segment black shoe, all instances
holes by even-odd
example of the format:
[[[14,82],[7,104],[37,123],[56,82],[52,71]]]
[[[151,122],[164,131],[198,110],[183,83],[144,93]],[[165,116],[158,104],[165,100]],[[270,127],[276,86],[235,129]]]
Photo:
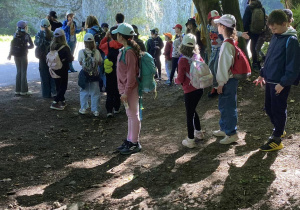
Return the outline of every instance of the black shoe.
[[[263,151],[267,152],[279,150],[285,147],[283,145],[281,141],[282,140],[278,140],[270,139],[266,144],[260,147],[260,150]]]
[[[128,142],[122,150],[120,150],[120,154],[125,155],[130,155],[134,153],[136,153],[141,151],[141,145],[138,143],[140,142],[134,143],[127,141]]]
[[[217,89],[213,88],[212,88],[211,92],[208,93],[208,97],[211,98],[216,97],[214,96],[218,96]]]
[[[128,142],[126,138],[124,141],[123,139],[123,144],[116,149],[118,151],[120,151],[124,149],[128,143],[129,141]]]

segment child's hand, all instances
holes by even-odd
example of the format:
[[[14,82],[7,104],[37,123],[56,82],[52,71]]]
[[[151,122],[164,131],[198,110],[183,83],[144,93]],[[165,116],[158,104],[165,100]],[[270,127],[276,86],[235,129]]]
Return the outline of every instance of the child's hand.
[[[223,92],[223,86],[218,86],[217,91],[218,94],[222,94]]]
[[[262,88],[264,84],[265,86],[265,81],[263,77],[260,76],[255,80],[252,82],[255,83],[256,87],[259,83],[260,84]]]
[[[250,38],[248,34],[248,32],[243,32],[242,35],[243,38],[249,40],[247,39],[251,39]]]
[[[285,88],[279,84],[278,84],[275,86],[276,94],[277,95],[281,94],[279,93]]]
[[[121,102],[122,102],[125,103],[123,102],[127,103],[127,95],[126,94],[122,94],[120,98]]]
[[[107,31],[105,36],[108,38],[110,38],[111,34],[110,35],[110,31]]]

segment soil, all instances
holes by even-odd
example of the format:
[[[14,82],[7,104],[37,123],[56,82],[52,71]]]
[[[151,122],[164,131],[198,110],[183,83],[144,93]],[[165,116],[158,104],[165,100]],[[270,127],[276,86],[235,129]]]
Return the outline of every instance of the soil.
[[[31,82],[29,85],[34,94],[29,97],[13,97],[14,87],[2,87],[0,93],[0,119],[0,209],[86,209],[300,209],[300,157],[299,153],[300,141],[299,123],[300,111],[300,87],[292,87],[288,103],[288,120],[286,128],[287,136],[284,140],[285,149],[269,153],[261,152],[257,149],[266,141],[272,130],[272,126],[263,109],[264,97],[264,90],[253,85],[251,81],[240,82],[238,91],[239,139],[236,143],[229,145],[219,145],[220,138],[212,137],[212,131],[218,129],[219,113],[217,105],[218,98],[208,100],[206,90],[197,108],[206,138],[198,142],[195,149],[184,148],[180,142],[187,136],[183,92],[180,86],[166,86],[162,80],[158,84],[158,96],[154,100],[154,94],[144,94],[144,105],[142,127],[140,137],[142,152],[128,156],[123,156],[114,152],[126,137],[127,129],[127,119],[124,109],[113,118],[107,120],[104,106],[106,96],[102,95],[100,117],[96,118],[92,114],[82,115],[78,114],[79,104],[79,89],[77,85],[77,73],[72,73],[69,80],[69,88],[66,95],[68,105],[64,111],[50,110],[51,99],[42,99],[39,82]],[[257,78],[255,73],[250,80]]]

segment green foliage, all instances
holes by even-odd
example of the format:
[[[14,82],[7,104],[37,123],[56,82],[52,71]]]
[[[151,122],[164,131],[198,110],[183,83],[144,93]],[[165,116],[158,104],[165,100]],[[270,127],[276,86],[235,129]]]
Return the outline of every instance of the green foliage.
[[[280,0],[261,0],[261,2],[266,11],[267,14],[270,14],[273,10],[278,9],[284,9],[284,5],[282,4]]]
[[[297,30],[298,39],[300,42],[300,4],[293,10],[291,11],[293,11],[294,19],[294,23],[292,24],[295,29]]]

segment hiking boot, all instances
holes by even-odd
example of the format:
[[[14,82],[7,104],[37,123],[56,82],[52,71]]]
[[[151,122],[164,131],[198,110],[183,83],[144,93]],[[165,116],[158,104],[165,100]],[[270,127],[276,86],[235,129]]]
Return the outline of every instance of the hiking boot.
[[[96,118],[97,117],[99,116],[99,112],[98,111],[94,111],[93,114]]]
[[[212,89],[210,93],[208,93],[208,97],[211,98],[216,97],[214,96],[218,96],[217,89],[213,88]]]
[[[87,113],[87,110],[85,109],[79,109],[79,113],[84,115],[85,114]]]
[[[57,110],[61,110],[59,111],[64,110],[64,107],[61,106],[59,102],[53,101],[53,102],[50,107],[52,109]]]
[[[193,139],[189,139],[188,137],[182,141],[182,145],[187,147],[190,148],[195,148],[196,146],[195,144],[195,140]]]
[[[112,118],[113,116],[113,114],[111,113],[107,113],[107,118]]]
[[[267,143],[259,148],[262,151],[268,152],[273,151],[279,150],[283,148],[284,148],[284,146],[281,141],[281,139],[278,140],[270,139]]]
[[[213,131],[213,135],[219,137],[225,137],[226,135],[226,133],[220,130],[216,130],[218,131]]]
[[[204,133],[201,129],[200,131],[196,130],[194,132],[194,137],[199,140],[205,139],[204,138]]]
[[[139,142],[135,143],[133,143],[129,141],[128,141],[124,148],[121,151],[120,149],[120,154],[124,155],[128,155],[142,151],[141,150],[141,144],[140,146]]]
[[[124,141],[123,139],[123,142],[121,146],[117,147],[117,149],[115,150],[119,151],[123,150],[125,148],[129,141],[128,142],[126,138]]]
[[[220,144],[230,144],[237,141],[238,139],[238,138],[237,134],[233,134],[235,135],[227,136],[226,134],[225,139],[224,137],[221,141],[220,139]]]

